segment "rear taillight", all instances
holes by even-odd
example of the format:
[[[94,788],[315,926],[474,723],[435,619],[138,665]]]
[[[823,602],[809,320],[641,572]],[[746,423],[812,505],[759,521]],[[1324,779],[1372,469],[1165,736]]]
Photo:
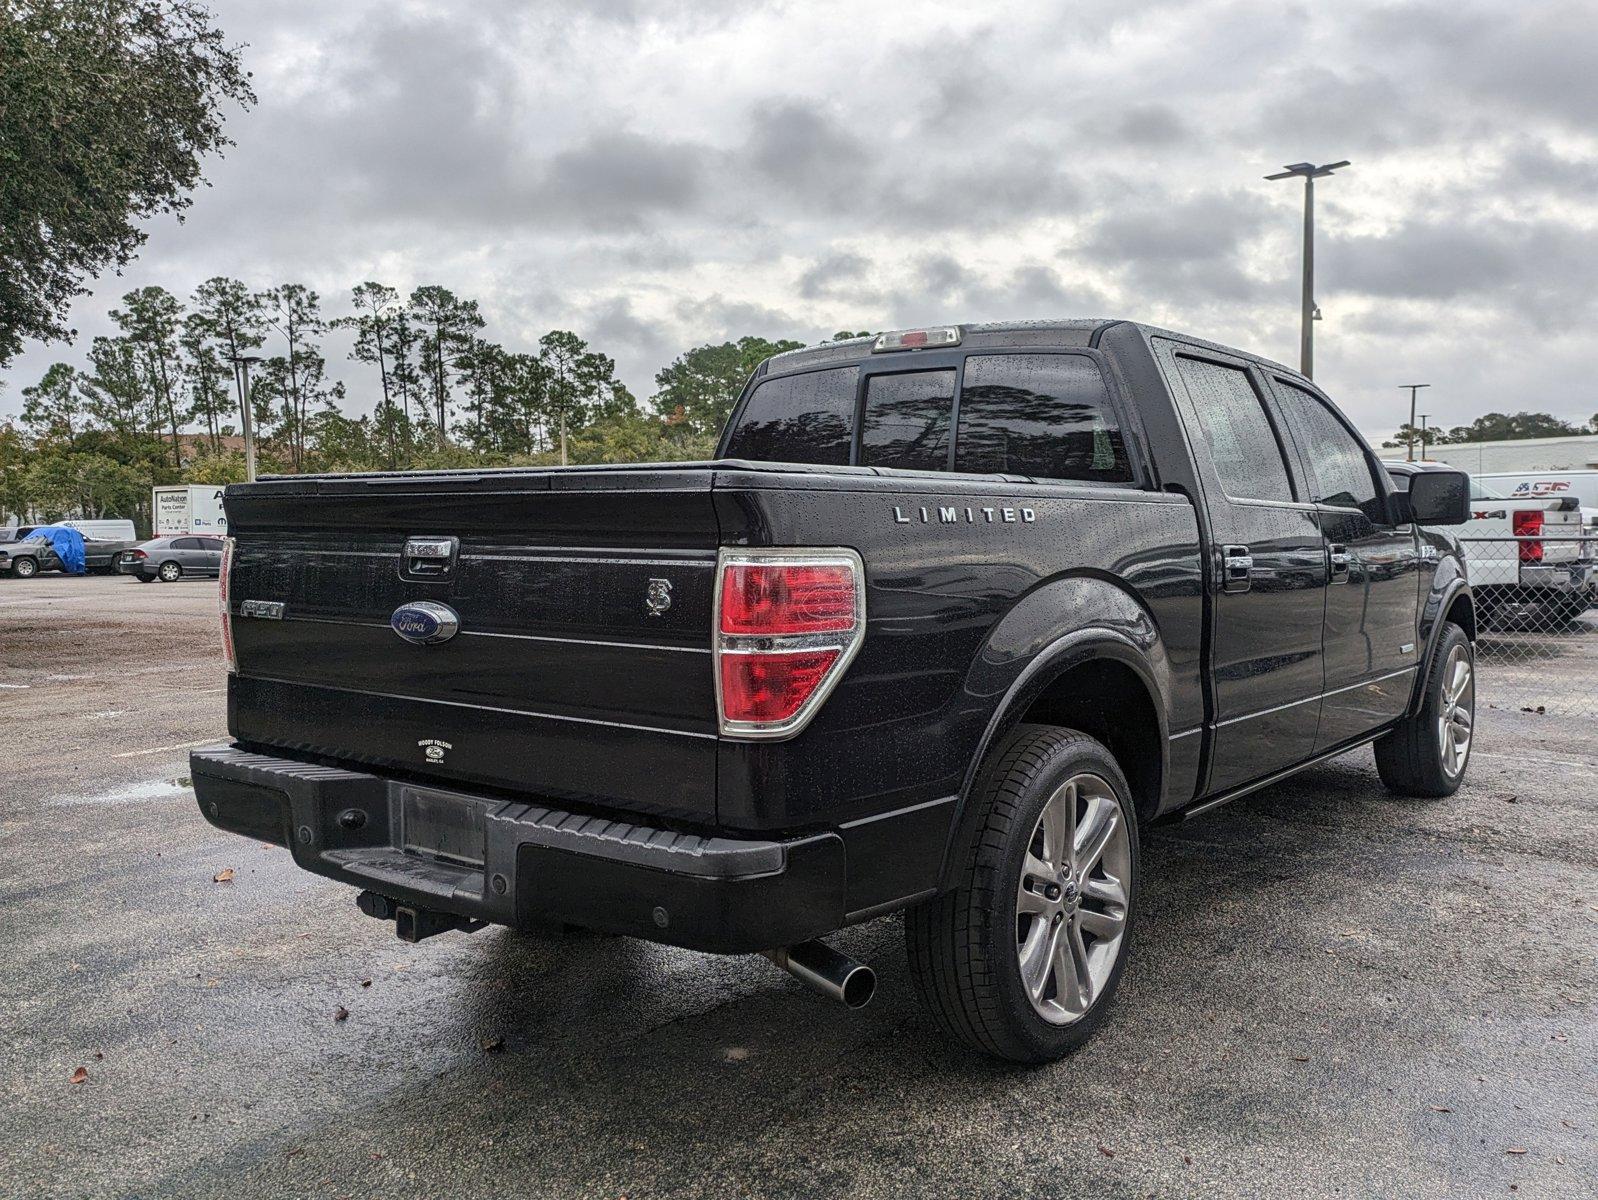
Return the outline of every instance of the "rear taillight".
[[[865,623],[864,570],[858,554],[848,549],[780,549],[757,551],[722,550],[718,564],[715,622],[715,669],[721,734],[734,737],[771,738],[793,736],[808,723],[841,677],[863,640]]]
[[[1512,532],[1518,538],[1536,538],[1542,534],[1544,523],[1544,513],[1540,510],[1521,510],[1513,513],[1512,524]],[[1520,562],[1540,562],[1543,558],[1543,545],[1541,541],[1533,540],[1524,540],[1517,543]]]
[[[224,654],[227,670],[231,673],[237,673],[237,662],[231,625],[230,584],[231,572],[235,551],[235,542],[232,537],[223,539],[223,548],[219,573],[219,601]]]
[[[130,557],[131,557],[137,560],[143,560],[147,558],[147,553],[141,549],[136,549],[130,552]]]

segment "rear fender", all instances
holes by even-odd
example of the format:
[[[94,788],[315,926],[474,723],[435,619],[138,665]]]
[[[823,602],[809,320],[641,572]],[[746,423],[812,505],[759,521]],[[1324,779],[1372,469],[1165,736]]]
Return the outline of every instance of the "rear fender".
[[[974,832],[977,815],[972,801],[980,782],[981,768],[990,752],[1055,681],[1074,669],[1099,660],[1123,664],[1135,674],[1148,693],[1157,722],[1161,780],[1167,780],[1167,717],[1170,689],[1170,669],[1163,642],[1147,609],[1119,583],[1089,573],[1054,580],[1025,595],[995,626],[967,676],[967,696],[989,698],[993,708],[967,768],[940,876],[940,885],[946,888]]]

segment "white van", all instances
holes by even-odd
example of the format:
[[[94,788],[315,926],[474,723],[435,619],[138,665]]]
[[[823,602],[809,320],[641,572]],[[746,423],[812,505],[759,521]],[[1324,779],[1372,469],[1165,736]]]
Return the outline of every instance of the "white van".
[[[133,542],[139,540],[133,521],[129,519],[87,519],[65,518],[52,523],[58,526],[63,526],[77,530],[86,540],[101,541],[122,541]]]

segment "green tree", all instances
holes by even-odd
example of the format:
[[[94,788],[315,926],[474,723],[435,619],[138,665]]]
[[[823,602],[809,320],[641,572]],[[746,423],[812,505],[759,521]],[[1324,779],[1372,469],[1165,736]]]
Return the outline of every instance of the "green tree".
[[[177,298],[160,286],[149,286],[126,293],[123,298],[124,310],[113,310],[110,314],[124,336],[136,349],[144,365],[156,403],[152,430],[159,429],[164,422],[170,431],[173,466],[181,465],[180,422],[187,422],[188,411],[180,412],[176,398],[181,388],[182,365],[179,353],[179,334],[182,326],[183,306]]]
[[[227,422],[233,403],[226,385],[227,370],[217,349],[209,340],[204,319],[193,313],[185,319],[180,337],[180,345],[186,360],[188,392],[188,418],[203,424],[208,439],[210,456],[221,455],[221,435],[230,427]],[[193,482],[214,482],[208,479]]]
[[[127,440],[147,431],[159,433],[163,416],[158,392],[151,386],[151,379],[138,347],[130,337],[100,337],[93,339],[88,355],[90,371],[79,376],[79,385],[86,399],[88,413],[95,423]]]
[[[225,107],[255,102],[238,48],[227,45],[207,9],[195,0],[7,0],[0,21],[0,367],[11,359],[27,338],[50,340],[72,336],[64,323],[69,302],[84,291],[84,279],[129,261],[146,236],[136,222],[188,207],[190,190],[202,181],[200,160],[230,144],[221,124]]]
[[[34,506],[51,521],[76,514],[90,519],[139,511],[150,486],[147,477],[132,467],[100,453],[54,449],[32,456],[24,474],[24,482]]]
[[[804,347],[802,343],[784,339],[775,342],[747,335],[736,342],[701,346],[685,352],[655,376],[657,391],[653,399],[655,409],[685,436],[719,434],[740,392],[758,364],[771,355]]]
[[[31,495],[25,481],[25,473],[29,456],[29,448],[23,434],[11,420],[0,422],[0,521],[8,515],[16,517],[20,521],[26,519],[30,511]]]
[[[194,331],[215,350],[219,360],[233,372],[241,424],[245,419],[247,401],[244,392],[243,372],[238,369],[237,359],[263,345],[265,322],[263,297],[251,293],[241,281],[223,277],[214,277],[199,285],[192,299]]]
[[[282,335],[288,351],[284,357],[280,389],[283,403],[281,435],[285,443],[290,468],[296,472],[302,471],[305,455],[305,424],[314,392],[325,373],[325,364],[318,340],[328,327],[321,314],[319,294],[299,284],[284,284],[264,292],[265,323]]]
[[[437,444],[441,449],[446,445],[448,433],[448,410],[451,397],[450,376],[456,356],[470,349],[475,332],[485,325],[476,301],[463,301],[448,289],[435,285],[423,285],[413,290],[409,299],[412,318],[422,331],[419,349],[436,419]]]
[[[356,313],[333,320],[333,327],[353,329],[356,339],[349,356],[352,360],[374,365],[378,368],[381,393],[374,415],[374,434],[386,448],[387,464],[390,470],[397,466],[401,439],[408,441],[405,427],[409,419],[408,395],[402,413],[395,401],[399,381],[391,378],[390,364],[394,349],[396,323],[404,318],[396,289],[369,280],[352,289],[351,298]]]
[[[85,405],[77,370],[68,364],[57,362],[48,368],[39,383],[22,389],[22,419],[36,441],[70,445],[85,423]]]

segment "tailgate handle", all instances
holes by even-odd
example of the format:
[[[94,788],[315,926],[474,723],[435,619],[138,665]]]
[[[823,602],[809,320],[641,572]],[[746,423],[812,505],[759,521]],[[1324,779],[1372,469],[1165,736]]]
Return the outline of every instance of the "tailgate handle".
[[[420,536],[407,539],[403,547],[400,574],[402,578],[417,580],[441,579],[449,577],[453,572],[458,553],[459,539],[452,536]]]

